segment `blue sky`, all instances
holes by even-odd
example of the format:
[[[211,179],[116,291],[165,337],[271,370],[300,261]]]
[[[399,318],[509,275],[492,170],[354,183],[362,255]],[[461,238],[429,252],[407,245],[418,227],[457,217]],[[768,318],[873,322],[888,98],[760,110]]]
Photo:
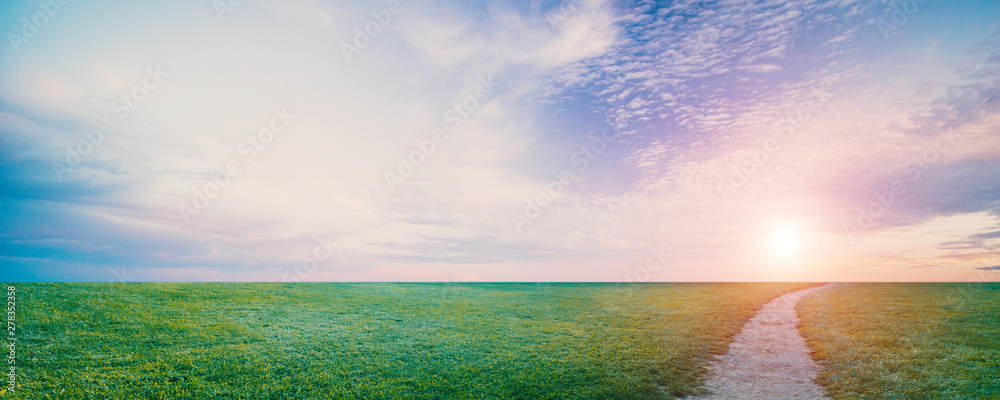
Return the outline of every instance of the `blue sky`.
[[[232,6],[226,0],[169,2],[6,2],[0,9],[0,30],[9,41],[0,50],[0,272],[2,280],[109,281],[787,281],[982,281],[1000,278],[1000,208],[1000,4],[993,1],[743,1],[607,2],[591,0],[518,2],[416,2],[244,1]]]

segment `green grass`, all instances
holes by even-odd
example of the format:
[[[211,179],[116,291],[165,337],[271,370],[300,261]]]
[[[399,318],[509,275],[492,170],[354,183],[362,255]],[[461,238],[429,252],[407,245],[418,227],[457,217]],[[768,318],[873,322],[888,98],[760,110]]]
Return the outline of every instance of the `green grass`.
[[[90,284],[30,283],[18,285],[18,393],[0,396],[15,399],[160,399],[183,398],[270,399],[382,398],[529,399],[656,399],[699,392],[709,354],[723,354],[732,338],[761,305],[780,294],[815,284],[273,284],[269,283],[191,284]]]
[[[955,283],[951,284],[844,284],[806,297],[799,305],[802,332],[814,352],[814,358],[824,367],[818,382],[826,387],[828,395],[836,399],[1000,399],[1000,283]]]

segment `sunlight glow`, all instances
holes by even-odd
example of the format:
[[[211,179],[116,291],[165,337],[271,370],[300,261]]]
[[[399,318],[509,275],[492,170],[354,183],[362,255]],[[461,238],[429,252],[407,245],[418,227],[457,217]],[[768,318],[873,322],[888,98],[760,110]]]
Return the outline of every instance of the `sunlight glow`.
[[[798,232],[788,228],[773,231],[770,238],[770,247],[775,254],[782,256],[790,256],[797,253],[801,245]]]

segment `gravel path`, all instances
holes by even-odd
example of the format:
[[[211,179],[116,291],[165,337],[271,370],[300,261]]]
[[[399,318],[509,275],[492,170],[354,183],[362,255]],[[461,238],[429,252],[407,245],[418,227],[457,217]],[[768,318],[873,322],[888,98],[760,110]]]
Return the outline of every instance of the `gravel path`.
[[[814,383],[819,368],[810,357],[810,352],[797,329],[798,319],[795,307],[800,299],[814,292],[830,287],[833,283],[817,287],[788,293],[764,305],[742,329],[730,345],[728,352],[711,365],[706,387],[713,394],[687,398],[691,400],[754,399],[828,399],[820,386]]]

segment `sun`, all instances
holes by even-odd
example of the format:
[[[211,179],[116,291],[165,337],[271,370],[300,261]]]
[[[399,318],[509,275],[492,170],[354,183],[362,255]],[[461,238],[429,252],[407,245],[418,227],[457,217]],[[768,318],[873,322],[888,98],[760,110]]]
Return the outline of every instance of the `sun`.
[[[780,256],[787,257],[797,254],[801,246],[800,235],[796,230],[786,227],[782,227],[774,230],[771,234],[769,244],[772,252]]]

